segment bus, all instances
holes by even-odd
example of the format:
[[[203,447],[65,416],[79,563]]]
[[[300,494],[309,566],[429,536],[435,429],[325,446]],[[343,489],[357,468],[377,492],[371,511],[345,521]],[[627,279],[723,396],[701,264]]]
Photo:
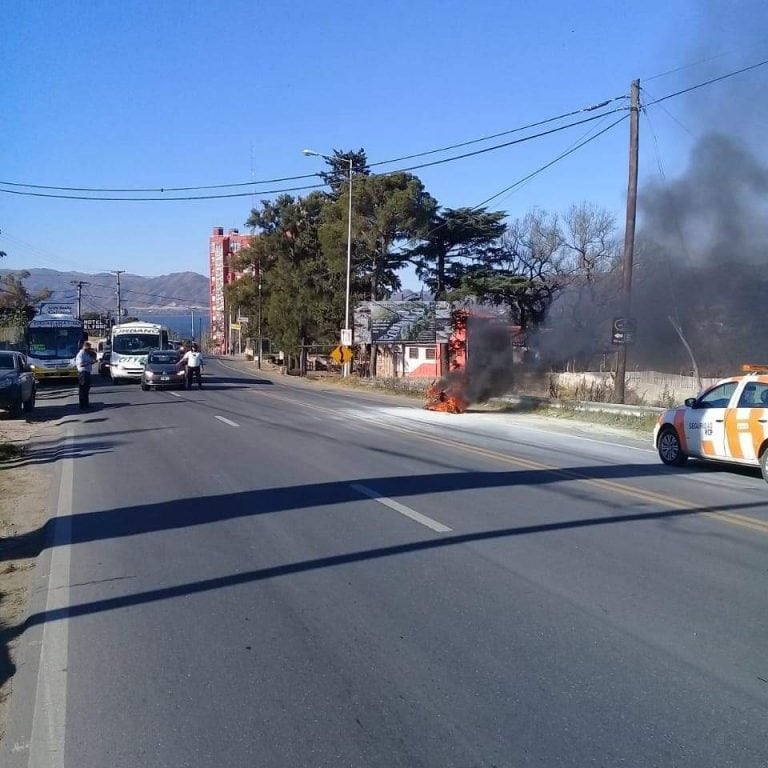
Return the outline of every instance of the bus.
[[[27,328],[26,343],[28,361],[37,381],[54,378],[77,379],[77,371],[74,359],[86,337],[82,320],[63,314],[38,314],[30,320]]]
[[[140,381],[148,354],[153,349],[169,349],[168,329],[163,325],[140,321],[114,325],[111,332],[110,376],[113,384],[119,384],[125,381]]]

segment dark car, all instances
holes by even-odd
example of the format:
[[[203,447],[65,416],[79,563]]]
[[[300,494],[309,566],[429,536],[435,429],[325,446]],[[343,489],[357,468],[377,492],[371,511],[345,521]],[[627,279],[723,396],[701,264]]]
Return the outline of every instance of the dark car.
[[[108,378],[110,377],[110,365],[111,351],[105,351],[102,356],[98,363],[98,372],[100,376]]]
[[[8,410],[12,417],[17,417],[22,411],[31,412],[35,406],[36,392],[36,384],[34,376],[25,356],[21,352],[11,351],[0,351],[0,409]]]
[[[145,391],[152,388],[169,388],[173,387],[184,388],[185,384],[185,371],[177,367],[181,356],[176,350],[168,349],[166,350],[154,350],[149,353],[147,359],[141,379],[141,388]]]

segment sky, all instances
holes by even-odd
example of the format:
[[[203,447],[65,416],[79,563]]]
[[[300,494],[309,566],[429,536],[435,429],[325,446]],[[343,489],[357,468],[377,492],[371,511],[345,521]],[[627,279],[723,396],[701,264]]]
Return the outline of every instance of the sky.
[[[0,249],[7,253],[0,266],[9,269],[40,267],[91,272],[120,269],[149,276],[189,270],[208,275],[208,236],[214,226],[244,229],[251,208],[272,189],[314,183],[310,180],[182,193],[145,193],[150,196],[238,193],[238,198],[179,201],[93,201],[17,195],[9,192],[84,195],[12,185],[132,189],[219,185],[303,175],[322,170],[322,160],[301,155],[304,147],[325,153],[363,147],[373,163],[502,132],[628,94],[631,80],[640,77],[644,103],[768,58],[768,3],[762,0],[650,0],[634,4],[605,0],[474,0],[372,0],[368,2],[296,2],[168,0],[0,0],[6,33],[0,53],[2,107],[0,121]],[[658,178],[660,163],[668,178],[684,171],[696,138],[715,129],[738,135],[765,157],[768,67],[764,67],[649,107],[641,118],[640,185]],[[517,219],[534,207],[563,214],[571,204],[587,201],[610,210],[623,226],[627,176],[628,121],[624,121],[488,206]],[[443,207],[474,206],[518,181],[620,117],[620,113],[517,145],[414,171]],[[409,164],[443,158],[525,136],[525,132],[415,160]],[[414,276],[408,273],[405,286],[418,289]],[[599,112],[585,112],[568,119],[581,120]],[[622,98],[603,110],[626,105]]]

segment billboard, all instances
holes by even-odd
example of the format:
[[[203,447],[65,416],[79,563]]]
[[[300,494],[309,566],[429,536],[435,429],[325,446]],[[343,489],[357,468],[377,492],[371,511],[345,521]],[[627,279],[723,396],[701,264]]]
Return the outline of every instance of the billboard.
[[[75,314],[74,309],[74,305],[70,303],[50,302],[44,302],[40,304],[40,314],[54,315],[74,317]]]
[[[432,344],[449,342],[452,331],[450,302],[444,301],[369,301],[356,304],[354,312],[354,342],[360,344],[374,343],[379,344]]]

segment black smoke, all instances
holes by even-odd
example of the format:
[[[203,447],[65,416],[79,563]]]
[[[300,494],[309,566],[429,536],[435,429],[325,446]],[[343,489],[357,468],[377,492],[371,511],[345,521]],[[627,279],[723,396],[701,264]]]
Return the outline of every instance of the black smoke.
[[[492,318],[470,316],[467,321],[467,359],[465,371],[464,395],[470,403],[482,403],[493,397],[501,396],[511,391],[513,384],[513,345],[512,328],[508,323]]]

